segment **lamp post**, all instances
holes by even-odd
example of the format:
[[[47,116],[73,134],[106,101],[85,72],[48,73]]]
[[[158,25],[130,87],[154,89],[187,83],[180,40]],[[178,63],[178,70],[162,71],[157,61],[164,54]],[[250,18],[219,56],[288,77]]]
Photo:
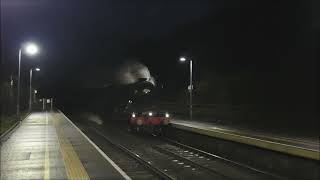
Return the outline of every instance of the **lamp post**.
[[[33,95],[33,103],[36,103],[36,95],[38,92],[35,88]]]
[[[29,112],[31,112],[32,108],[32,74],[33,70],[38,71],[40,71],[40,68],[33,68],[35,69],[31,68],[30,71],[30,78],[29,93]]]
[[[190,77],[188,91],[189,89],[189,106],[190,120],[194,119],[193,118],[193,108],[192,99],[193,83],[193,60],[189,58],[181,56],[179,60],[182,62],[189,61],[190,69]]]
[[[18,77],[17,94],[17,117],[19,121],[20,119],[20,84],[21,64],[21,60],[23,51],[28,55],[32,56],[38,53],[38,47],[33,43],[28,43],[24,45],[19,49],[18,58]]]

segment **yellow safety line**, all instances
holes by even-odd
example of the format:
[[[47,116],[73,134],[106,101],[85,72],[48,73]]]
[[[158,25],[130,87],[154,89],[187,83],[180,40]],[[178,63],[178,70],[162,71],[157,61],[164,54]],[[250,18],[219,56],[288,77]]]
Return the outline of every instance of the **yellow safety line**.
[[[48,116],[46,111],[45,115],[46,113],[46,121],[45,136],[45,142],[46,140],[45,145],[45,167],[44,176],[44,180],[49,180],[50,178],[50,162],[49,155],[48,140],[48,127],[49,125],[48,120]]]
[[[59,125],[59,123],[60,119],[58,115],[53,118],[54,126],[55,126],[58,137],[59,145],[60,145],[60,149],[63,159],[67,176],[69,180],[90,180],[90,178],[85,169],[79,158],[72,145],[69,141],[64,135],[63,131]]]

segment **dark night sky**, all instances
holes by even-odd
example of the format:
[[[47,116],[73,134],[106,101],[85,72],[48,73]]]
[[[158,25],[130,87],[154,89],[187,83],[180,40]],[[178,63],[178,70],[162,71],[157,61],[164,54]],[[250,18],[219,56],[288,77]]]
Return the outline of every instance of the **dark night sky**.
[[[49,95],[59,96],[64,90],[80,87],[84,81],[101,79],[100,76],[112,77],[111,73],[117,66],[127,59],[138,59],[149,67],[151,73],[161,81],[176,86],[183,86],[187,79],[186,67],[177,62],[177,58],[180,54],[187,53],[196,59],[196,73],[195,80],[199,81],[207,79],[214,74],[221,76],[235,76],[244,74],[257,77],[266,86],[278,86],[275,91],[288,83],[290,88],[307,89],[315,87],[315,46],[319,45],[316,34],[319,30],[319,3],[315,0],[295,2],[291,1],[268,1],[264,2],[247,0],[243,1],[228,0],[166,1],[134,1],[130,0],[86,1],[79,0],[75,1],[25,0],[1,0],[1,57],[5,66],[6,74],[16,73],[17,50],[21,42],[32,40],[41,44],[41,53],[38,57],[25,59],[23,63],[24,69],[38,63],[41,67],[42,71],[38,78],[38,86]],[[103,79],[108,82],[108,77]]]
[[[4,0],[1,5],[1,23],[2,43],[4,56],[7,61],[12,61],[15,57],[15,52],[20,42],[28,40],[33,40],[40,43],[43,51],[41,56],[35,58],[34,62],[39,61],[40,65],[47,71],[46,76],[65,76],[84,65],[95,66],[95,64],[103,64],[108,67],[112,66],[119,61],[129,58],[135,58],[136,54],[128,55],[129,48],[139,45],[151,40],[159,40],[163,37],[174,32],[177,27],[198,20],[207,15],[213,10],[210,1],[204,1],[200,3],[185,3],[151,2],[143,1],[134,3],[131,1],[98,1],[95,3],[88,3],[88,1],[64,1],[60,3],[44,0],[40,1]]]

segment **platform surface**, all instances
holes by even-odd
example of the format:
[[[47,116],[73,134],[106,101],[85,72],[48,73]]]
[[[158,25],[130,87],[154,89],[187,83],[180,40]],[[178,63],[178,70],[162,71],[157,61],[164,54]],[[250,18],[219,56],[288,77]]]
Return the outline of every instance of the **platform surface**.
[[[171,123],[173,127],[205,135],[223,139],[237,142],[247,144],[285,153],[302,157],[318,160],[320,160],[319,142],[319,138],[313,139],[301,137],[287,136],[282,135],[256,131],[248,129],[241,129],[233,127],[220,125],[216,124],[217,123],[204,122],[193,120],[194,121],[176,119],[172,119]]]
[[[47,180],[52,179],[60,179],[58,180],[69,179],[130,179],[121,169],[88,138],[68,119],[60,112],[39,112],[30,114],[10,136],[7,140],[1,142],[1,180],[14,179],[14,180],[23,179],[43,179]]]

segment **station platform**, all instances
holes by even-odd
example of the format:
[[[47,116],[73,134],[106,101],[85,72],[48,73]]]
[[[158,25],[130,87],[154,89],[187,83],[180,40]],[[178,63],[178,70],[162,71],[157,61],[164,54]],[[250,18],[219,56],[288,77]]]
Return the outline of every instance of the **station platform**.
[[[221,125],[215,123],[196,121],[197,120],[190,121],[188,120],[172,119],[171,122],[172,127],[204,135],[222,139],[255,146],[262,148],[276,151],[296,156],[317,160],[320,160],[320,145],[319,138],[314,139],[310,139],[301,137],[291,137],[274,134],[247,129],[244,129]]]
[[[14,179],[14,180],[23,179],[45,179],[43,180],[57,179],[61,180],[66,179],[82,180],[93,179],[131,179],[125,173],[85,135],[61,112],[39,112],[32,113],[25,119],[19,125],[6,140],[1,141],[1,180]]]

